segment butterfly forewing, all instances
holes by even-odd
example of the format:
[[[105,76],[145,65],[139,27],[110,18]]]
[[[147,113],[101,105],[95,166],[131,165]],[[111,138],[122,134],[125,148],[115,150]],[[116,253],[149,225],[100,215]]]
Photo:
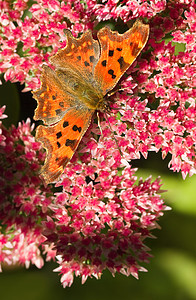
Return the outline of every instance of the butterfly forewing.
[[[145,45],[148,38],[149,32],[149,26],[137,21],[132,28],[123,34],[119,34],[118,32],[113,32],[107,27],[102,28],[98,33],[98,38],[100,42],[101,48],[101,55],[99,60],[96,66],[94,71],[94,75],[97,81],[101,87],[104,95],[109,91],[116,85],[120,78],[125,72],[127,69],[133,62],[139,54]]]

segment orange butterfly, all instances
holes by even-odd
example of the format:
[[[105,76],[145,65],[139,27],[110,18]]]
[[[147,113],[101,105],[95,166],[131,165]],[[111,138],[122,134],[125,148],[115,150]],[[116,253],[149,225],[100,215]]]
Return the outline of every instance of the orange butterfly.
[[[88,127],[95,110],[105,111],[108,106],[107,93],[116,85],[120,78],[134,61],[145,45],[147,41],[149,33],[149,26],[144,24],[137,20],[133,27],[123,34],[112,32],[107,26],[98,31],[98,41],[93,39],[90,31],[85,32],[79,39],[74,38],[69,30],[66,30],[67,44],[65,48],[57,52],[50,60],[55,67],[55,71],[44,65],[41,77],[41,88],[32,94],[38,103],[34,117],[35,121],[41,119],[47,126],[38,126],[36,134],[36,139],[42,143],[47,152],[46,160],[41,172],[46,182],[49,183],[56,181],[63,171],[65,167],[72,157],[81,139]]]

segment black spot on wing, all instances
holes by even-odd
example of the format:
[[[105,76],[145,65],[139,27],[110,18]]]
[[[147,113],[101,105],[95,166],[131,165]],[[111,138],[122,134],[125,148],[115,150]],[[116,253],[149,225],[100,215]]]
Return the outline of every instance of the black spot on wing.
[[[120,52],[121,50],[122,52],[122,48],[118,47],[115,49]]]
[[[82,129],[81,127],[77,127],[77,125],[74,125],[72,128],[73,131],[78,131],[80,133]]]
[[[59,149],[61,146],[61,145],[57,140],[57,145]]]
[[[95,59],[95,57],[94,56],[90,56],[89,58],[91,63],[93,63]]]
[[[109,50],[109,55],[111,58],[114,54],[114,50]]]
[[[63,125],[64,129],[65,127],[69,126],[69,122],[68,121],[64,121]]]
[[[110,69],[108,71],[108,75],[109,73],[112,77],[112,79],[115,79],[116,77],[115,73],[114,75],[114,70]]]
[[[77,56],[77,59],[80,61],[81,60],[81,56]]]
[[[101,62],[102,66],[106,67],[107,63],[106,60],[104,60]]]
[[[56,134],[58,140],[61,136],[62,138],[62,134],[61,131],[57,133]]]
[[[55,110],[56,114],[56,115],[60,115],[62,111],[61,109],[57,109]]]
[[[86,67],[91,65],[86,61],[85,60],[84,64]]]
[[[65,143],[65,146],[69,146],[72,150],[74,150],[77,143],[77,139],[72,140],[68,139],[67,139]]]
[[[64,106],[64,102],[59,102],[59,106],[63,108]]]
[[[58,95],[52,95],[52,99],[55,100],[57,96]]]
[[[125,62],[123,57],[122,56],[116,61],[118,61],[120,65],[120,69],[122,70],[127,68],[127,67],[130,65]]]

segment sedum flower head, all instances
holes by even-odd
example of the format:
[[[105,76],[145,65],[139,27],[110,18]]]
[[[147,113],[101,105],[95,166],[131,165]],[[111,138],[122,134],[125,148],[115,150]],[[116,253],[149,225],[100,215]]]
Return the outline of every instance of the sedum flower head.
[[[43,259],[40,252],[39,247],[46,239],[42,233],[41,221],[47,214],[47,208],[52,199],[50,187],[45,187],[38,175],[38,171],[45,155],[39,144],[35,140],[31,133],[34,126],[30,126],[30,119],[26,122],[20,123],[17,128],[13,126],[8,130],[1,124],[0,137],[1,141],[0,146],[0,217],[1,223],[0,246],[0,263],[12,264],[17,263],[24,264],[27,268],[31,262],[39,268],[43,266]],[[0,114],[3,112],[4,108],[0,108]]]
[[[60,272],[63,286],[71,286],[74,276],[81,276],[83,283],[89,277],[100,278],[103,270],[108,269],[113,275],[117,272],[138,277],[138,271],[144,271],[142,263],[147,262],[150,255],[149,250],[145,244],[145,239],[152,236],[151,230],[157,227],[157,221],[166,208],[161,197],[161,184],[159,178],[154,181],[150,178],[137,180],[134,169],[130,166],[132,159],[139,159],[142,155],[147,159],[149,151],[161,152],[164,159],[168,153],[171,157],[169,168],[182,173],[183,177],[194,174],[196,169],[195,156],[196,148],[195,69],[196,8],[195,1],[180,0],[158,1],[97,1],[93,0],[79,1],[38,0],[33,2],[20,0],[12,2],[3,0],[0,5],[1,10],[0,19],[1,32],[0,39],[0,70],[4,75],[5,79],[14,82],[18,81],[26,84],[25,91],[38,88],[40,84],[39,79],[43,62],[48,62],[48,58],[66,45],[64,29],[69,28],[76,37],[88,29],[94,30],[99,23],[108,20],[116,21],[120,19],[127,24],[139,17],[147,19],[150,26],[150,35],[147,45],[135,62],[123,77],[120,83],[123,90],[119,91],[112,96],[111,112],[108,116],[110,127],[104,115],[100,114],[102,133],[94,120],[83,138],[77,151],[56,186],[61,192],[53,194],[50,188],[45,186],[39,176],[39,169],[44,160],[43,152],[31,133],[32,128],[29,121],[21,123],[7,131],[0,122],[0,154],[2,158],[0,164],[1,175],[0,184],[2,191],[0,212],[2,223],[2,229],[0,238],[1,260],[10,263],[19,262],[28,266],[30,262],[40,267],[44,264],[40,251],[41,245],[48,260],[57,258],[59,266],[56,271]],[[4,108],[0,109],[0,117],[4,116]],[[181,44],[182,52],[178,51],[177,43]]]
[[[106,153],[105,149],[89,145],[96,157],[89,160],[85,154],[81,156],[80,163],[76,161],[69,165],[61,180],[56,186],[61,186],[62,191],[53,195],[51,189],[43,184],[39,175],[39,170],[44,158],[44,154],[40,144],[36,142],[31,133],[33,127],[28,119],[27,122],[19,123],[17,128],[13,126],[8,130],[1,125],[4,143],[0,147],[1,162],[0,167],[0,185],[1,189],[0,202],[0,217],[2,224],[0,237],[1,261],[8,264],[18,263],[23,264],[27,267],[32,263],[41,268],[44,262],[40,250],[40,245],[47,256],[47,260],[56,259],[59,264],[57,269],[62,275],[61,280],[64,286],[70,286],[75,275],[81,277],[83,283],[89,276],[99,278],[104,270],[108,269],[113,275],[117,272],[138,277],[138,271],[145,271],[141,264],[148,261],[150,254],[144,242],[147,237],[151,237],[151,230],[157,228],[157,221],[166,208],[160,195],[160,178],[154,181],[150,178],[136,182],[135,170],[126,164],[122,167],[118,150],[114,150],[112,154]]]
[[[69,28],[75,36],[88,29],[92,29],[100,21],[112,19],[116,20],[120,18],[125,22],[140,17],[145,17],[149,19],[150,29],[150,35],[148,43],[140,56],[127,72],[130,76],[122,78],[121,85],[125,92],[116,94],[113,103],[115,110],[110,116],[109,120],[116,135],[119,145],[122,149],[125,159],[139,159],[141,154],[146,158],[149,151],[161,151],[163,159],[169,154],[171,158],[169,166],[172,171],[182,172],[183,177],[195,174],[195,141],[196,137],[195,114],[195,54],[196,50],[195,43],[196,30],[195,21],[195,2],[182,0],[176,1],[125,1],[121,3],[112,0],[101,3],[93,0],[83,2],[77,1],[50,1],[40,0],[30,4],[26,1],[21,0],[12,2],[6,1],[1,3],[0,23],[2,30],[0,42],[0,71],[4,73],[5,80],[18,81],[26,84],[25,90],[38,88],[40,83],[39,78],[43,63],[60,48],[63,48],[66,44],[64,29]],[[113,147],[113,141],[107,142],[105,137],[111,135],[106,122],[101,122],[104,134],[98,142],[108,150]],[[184,45],[184,51],[177,54],[173,42]],[[121,114],[116,114],[116,108]],[[171,41],[165,39],[169,36]],[[24,12],[28,9],[28,14]]]
[[[128,166],[124,166],[120,172],[117,166],[119,162],[114,159],[111,163],[111,158],[109,155],[104,157],[104,165],[102,164],[103,160],[93,160],[89,163],[77,164],[71,165],[66,170],[61,182],[56,185],[63,186],[63,191],[57,194],[54,202],[50,207],[53,213],[45,225],[48,226],[45,235],[50,243],[55,245],[59,267],[55,270],[62,274],[61,281],[64,287],[72,284],[74,276],[82,276],[82,283],[89,277],[93,277],[99,278],[105,269],[108,269],[113,275],[117,272],[127,275],[133,274],[138,279],[138,271],[146,271],[141,265],[142,262],[147,262],[150,256],[148,247],[145,244],[145,239],[152,236],[151,231],[157,227],[157,221],[166,208],[160,194],[160,178],[154,181],[150,178],[136,182],[135,170]]]

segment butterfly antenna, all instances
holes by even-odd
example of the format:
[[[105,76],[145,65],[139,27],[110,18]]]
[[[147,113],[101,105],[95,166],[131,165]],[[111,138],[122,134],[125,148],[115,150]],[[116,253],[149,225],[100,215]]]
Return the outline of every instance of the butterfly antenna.
[[[117,92],[121,92],[126,90],[130,88],[129,87],[125,87],[123,88],[117,88],[113,90],[110,92],[108,92],[107,96],[110,97],[116,93]]]
[[[113,135],[113,137],[117,146],[118,149],[121,156],[122,158],[123,156],[122,152],[118,144],[118,142],[114,134],[114,132],[111,127],[111,125],[108,118],[106,113],[104,113],[105,119],[107,120],[108,124],[109,127]]]

